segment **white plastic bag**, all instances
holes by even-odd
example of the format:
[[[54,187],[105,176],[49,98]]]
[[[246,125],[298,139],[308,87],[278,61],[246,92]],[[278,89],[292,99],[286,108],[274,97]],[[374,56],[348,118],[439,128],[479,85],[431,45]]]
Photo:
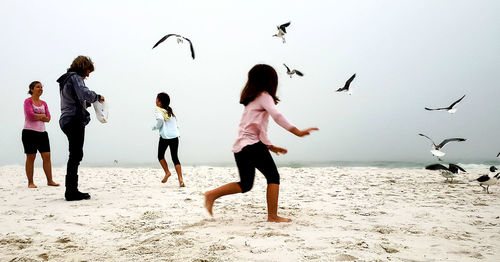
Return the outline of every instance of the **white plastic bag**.
[[[98,120],[102,123],[107,123],[108,115],[108,109],[107,104],[108,103],[104,102],[97,101],[93,103],[93,108],[94,106],[96,116]]]

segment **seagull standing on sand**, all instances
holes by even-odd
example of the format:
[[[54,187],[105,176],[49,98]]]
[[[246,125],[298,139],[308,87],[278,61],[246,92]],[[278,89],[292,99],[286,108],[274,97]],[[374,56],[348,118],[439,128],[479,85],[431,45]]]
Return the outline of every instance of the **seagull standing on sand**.
[[[452,182],[456,174],[458,174],[459,170],[465,172],[466,172],[463,168],[455,164],[450,163],[448,168],[441,164],[432,164],[425,167],[425,169],[430,170],[441,170],[441,175],[446,178],[446,180],[447,182],[450,177]]]
[[[351,76],[346,82],[343,88],[340,88],[335,91],[338,92],[348,92],[349,96],[350,95],[353,93],[349,91],[349,89],[350,85],[354,78],[355,78],[356,74],[355,74]]]
[[[291,79],[293,74],[297,74],[299,76],[303,76],[304,74],[299,71],[295,69],[291,70],[289,68],[286,64],[282,64],[286,67],[287,71],[287,73],[290,77]]]
[[[431,153],[439,159],[439,161],[443,161],[439,158],[445,155],[445,153],[439,150],[443,147],[443,146],[449,142],[456,141],[466,141],[466,139],[462,138],[451,138],[443,140],[440,144],[436,145],[434,141],[430,138],[427,136],[423,134],[418,134],[421,136],[425,137],[431,141],[432,143],[432,147],[433,147],[430,151]]]
[[[287,32],[286,31],[286,27],[288,27],[289,26],[291,22],[290,22],[283,24],[279,26],[277,26],[278,32],[277,34],[273,35],[273,37],[277,37],[282,38],[283,43],[286,43],[286,41],[284,37]]]
[[[152,49],[153,49],[161,43],[171,36],[173,36],[177,37],[177,42],[178,44],[183,43],[183,39],[184,40],[188,41],[190,45],[191,55],[193,59],[195,59],[195,55],[194,50],[192,43],[189,39],[177,34],[168,34],[163,37],[154,45]]]
[[[478,182],[481,187],[489,194],[489,186],[492,185],[496,184],[500,178],[500,173],[497,173],[495,176],[491,177],[488,175],[483,175],[476,179],[469,181],[471,182],[475,181]],[[497,171],[497,169],[495,166],[491,166],[490,168],[490,172],[493,173]],[[483,186],[486,185],[486,187]]]
[[[451,104],[449,107],[441,108],[437,108],[433,109],[425,107],[425,109],[430,111],[437,110],[445,110],[450,113],[452,114],[456,112],[457,110],[457,109],[453,107],[462,100],[465,96],[465,95],[463,96],[459,99]]]

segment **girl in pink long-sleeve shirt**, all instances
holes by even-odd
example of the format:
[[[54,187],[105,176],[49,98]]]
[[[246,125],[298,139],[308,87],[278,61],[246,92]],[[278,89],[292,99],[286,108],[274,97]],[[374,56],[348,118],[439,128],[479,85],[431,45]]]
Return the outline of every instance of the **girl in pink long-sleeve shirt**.
[[[277,212],[280,180],[278,171],[269,150],[279,155],[288,153],[286,149],[273,145],[267,136],[267,131],[269,116],[282,127],[292,133],[300,137],[308,135],[314,130],[318,130],[318,128],[311,128],[300,130],[291,124],[275,107],[279,100],[276,96],[278,81],[277,73],[271,66],[263,64],[258,64],[251,69],[248,74],[248,80],[241,94],[240,103],[245,106],[239,127],[238,137],[233,147],[234,154],[240,177],[240,182],[235,182],[227,184],[205,193],[205,206],[209,214],[213,215],[212,209],[215,200],[222,196],[231,194],[248,192],[252,188],[255,176],[255,167],[265,176],[267,183],[267,192],[268,222],[290,222],[291,219],[278,216]]]
[[[43,167],[47,180],[47,184],[50,186],[59,186],[59,184],[55,183],[52,178],[50,154],[50,147],[48,135],[45,129],[45,122],[49,122],[51,118],[47,104],[39,98],[43,92],[42,84],[38,81],[35,81],[30,84],[28,94],[32,95],[24,101],[25,124],[22,133],[22,140],[24,149],[26,156],[26,162],[25,167],[29,188],[36,188],[33,179],[34,167],[34,163],[37,151],[39,151],[42,157],[43,163]]]

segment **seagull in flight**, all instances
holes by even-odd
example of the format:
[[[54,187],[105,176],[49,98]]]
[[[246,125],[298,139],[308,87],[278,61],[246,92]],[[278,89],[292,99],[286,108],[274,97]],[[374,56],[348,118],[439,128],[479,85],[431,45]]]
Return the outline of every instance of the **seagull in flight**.
[[[497,155],[497,159],[498,157],[500,160],[500,151]]]
[[[418,134],[421,136],[425,137],[431,141],[432,143],[432,149],[429,151],[441,161],[440,157],[444,156],[445,154],[444,152],[440,151],[441,148],[449,142],[456,141],[466,141],[466,139],[462,138],[451,138],[443,140],[440,144],[436,145],[434,141],[429,137],[423,134]]]
[[[351,76],[346,82],[343,88],[340,88],[335,91],[338,92],[348,92],[349,96],[350,95],[353,93],[349,91],[349,89],[350,85],[354,78],[355,78],[356,74],[355,74]]]
[[[177,37],[177,42],[178,44],[183,43],[183,39],[184,40],[188,41],[190,45],[191,55],[193,59],[195,59],[195,55],[193,46],[191,41],[187,38],[177,34],[168,34],[163,37],[154,45],[152,49],[153,49],[161,43],[171,36],[173,36]]]
[[[500,178],[500,173],[497,173],[495,176],[491,177],[488,174],[480,176],[479,178],[472,180],[469,182],[474,182],[474,181],[478,182],[481,187],[489,194],[489,186],[494,184],[498,183],[498,182]],[[490,168],[490,172],[493,173],[497,171],[498,170],[495,166],[491,166]],[[483,186],[486,185],[486,187]]]
[[[295,69],[291,70],[290,69],[286,64],[282,64],[286,67],[287,71],[287,73],[290,77],[291,79],[293,74],[298,74],[296,75],[301,76],[305,75],[301,72]]]
[[[283,43],[286,43],[286,41],[284,37],[287,32],[286,31],[286,27],[288,27],[289,26],[291,22],[290,22],[283,24],[279,26],[277,26],[278,32],[277,34],[273,35],[273,37],[277,37],[282,38]]]
[[[446,178],[446,180],[447,182],[450,177],[452,182],[455,175],[459,173],[459,171],[466,172],[463,168],[455,164],[449,163],[449,167],[447,167],[441,164],[432,164],[425,167],[425,169],[430,170],[441,170],[441,175]]]
[[[453,107],[460,102],[465,96],[465,95],[459,99],[451,104],[449,107],[441,108],[436,108],[432,109],[427,107],[425,107],[425,109],[430,111],[439,110],[445,110],[450,113],[452,114],[456,112],[457,110],[457,109]]]

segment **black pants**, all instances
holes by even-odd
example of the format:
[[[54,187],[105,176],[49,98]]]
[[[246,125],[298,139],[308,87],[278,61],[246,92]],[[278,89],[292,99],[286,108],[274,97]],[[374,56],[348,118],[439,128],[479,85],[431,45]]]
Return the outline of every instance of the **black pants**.
[[[83,158],[83,150],[85,131],[85,125],[76,121],[72,121],[63,126],[62,130],[68,138],[69,146],[69,158],[67,163],[66,182],[66,191],[71,192],[78,191],[78,169],[80,162]]]
[[[159,161],[165,159],[164,155],[165,155],[166,150],[170,145],[170,151],[172,160],[175,166],[180,164],[180,162],[178,158],[178,149],[179,141],[178,137],[171,139],[164,139],[161,137],[159,138],[158,149],[158,156],[157,156]]]
[[[268,184],[280,184],[280,177],[277,168],[269,151],[266,145],[260,142],[254,144],[245,146],[240,152],[234,154],[240,177],[240,182],[238,182],[242,190],[242,193],[248,192],[253,186],[255,175],[255,167],[265,176]]]

